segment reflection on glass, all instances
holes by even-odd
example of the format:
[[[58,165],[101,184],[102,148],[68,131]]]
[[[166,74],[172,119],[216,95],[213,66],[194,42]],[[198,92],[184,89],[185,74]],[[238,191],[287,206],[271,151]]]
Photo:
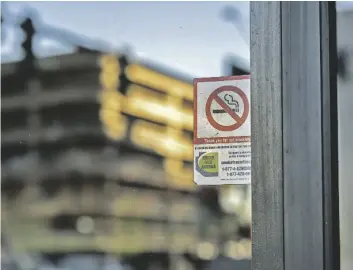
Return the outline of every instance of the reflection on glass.
[[[114,140],[118,140],[123,138],[126,136],[127,128],[127,120],[125,116],[119,115],[117,111],[111,110],[109,106],[107,109],[104,108],[99,111],[101,122],[102,120],[103,126],[103,130],[108,137]]]
[[[127,92],[127,101],[124,107],[124,111],[129,114],[147,119],[158,122],[166,123],[170,123],[171,125],[183,127],[191,132],[193,129],[193,111],[190,109],[182,107],[182,104],[175,104],[175,101],[169,99],[173,97],[168,97],[169,100],[166,100],[165,96],[155,93],[150,91],[145,88],[134,85],[131,85]]]
[[[353,156],[353,127],[352,123],[353,107],[353,39],[351,27],[353,23],[353,7],[352,3],[346,2],[342,2],[338,4],[337,23],[337,45],[339,61],[338,64],[338,118],[339,148],[339,195],[340,217],[340,242],[341,270],[348,270],[352,269],[353,263],[353,236],[352,232],[353,224],[353,204],[351,192],[353,188],[353,184],[352,180],[353,174],[352,160]]]
[[[131,64],[133,65],[128,66],[126,70],[127,77],[132,81],[149,87],[157,90],[162,91],[167,94],[178,97],[188,99],[186,100],[193,101],[193,85],[185,83],[144,67],[136,64]]]
[[[22,5],[7,9],[2,15],[7,39],[16,49],[7,50],[8,55],[22,50],[23,55],[13,55],[9,58],[18,60],[2,64],[2,209],[5,231],[16,254],[30,254],[33,265],[60,267],[75,270],[88,268],[93,269],[121,269],[202,270],[220,255],[230,258],[244,258],[244,250],[239,245],[242,238],[249,238],[242,227],[248,226],[248,222],[240,222],[242,207],[234,205],[235,198],[223,199],[218,189],[210,188],[209,193],[193,182],[193,148],[192,141],[193,119],[193,80],[181,80],[177,75],[175,61],[197,62],[206,70],[213,66],[203,62],[190,51],[195,48],[201,53],[206,46],[204,40],[191,34],[193,47],[176,42],[173,50],[182,49],[183,60],[172,52],[172,73],[153,64],[164,60],[163,51],[170,37],[158,33],[163,40],[156,40],[158,54],[143,60],[133,52],[148,50],[148,43],[153,33],[144,22],[137,28],[129,24],[129,10],[140,12],[139,19],[147,18],[147,12],[156,13],[147,20],[158,22],[153,29],[162,23],[163,29],[169,29],[162,14],[169,4],[139,3],[132,4],[110,3],[53,3],[40,5],[28,1],[29,7],[36,6],[39,10],[16,14]],[[104,37],[130,40],[133,50],[122,46],[112,49],[107,44],[82,36],[98,36],[114,27],[114,32]],[[198,4],[205,14],[194,16],[204,18],[218,13],[224,3]],[[184,15],[186,10],[193,10],[175,2],[168,14],[177,20],[176,11]],[[227,49],[216,45],[214,49],[221,65]],[[77,18],[70,13],[76,10],[81,14],[82,23],[73,22],[70,26],[59,26]],[[107,22],[110,12],[114,23],[100,26],[99,21]],[[180,33],[189,29],[190,21],[180,28]],[[211,30],[209,34],[211,38],[220,32]],[[142,37],[142,42],[135,40],[134,36]],[[103,16],[106,20],[97,20],[96,16]],[[39,255],[39,260],[32,258],[32,254]],[[60,44],[65,44],[65,52],[61,50]],[[131,35],[132,39],[125,37],[123,33]],[[54,22],[56,15],[61,18]],[[80,24],[84,29],[77,30]],[[144,32],[136,33],[139,28]],[[11,3],[3,6],[11,7]]]
[[[116,57],[112,55],[103,55],[100,60],[101,73],[100,74],[100,81],[102,85],[103,85],[105,89],[113,90],[118,88],[119,83],[119,79],[118,75],[120,72],[120,65]]]
[[[140,146],[154,150],[163,156],[177,158],[182,160],[191,161],[193,160],[192,141],[184,136],[180,136],[178,131],[174,131],[176,132],[167,134],[167,129],[161,126],[144,121],[140,120],[133,123],[131,130],[131,138],[134,143]]]

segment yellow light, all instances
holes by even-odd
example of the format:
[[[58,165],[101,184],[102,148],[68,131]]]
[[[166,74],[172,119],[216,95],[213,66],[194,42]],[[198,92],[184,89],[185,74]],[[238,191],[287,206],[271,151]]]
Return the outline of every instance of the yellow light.
[[[145,88],[135,85],[129,87],[127,94],[127,100],[124,107],[123,106],[123,111],[129,114],[151,120],[157,122],[162,123],[169,124],[177,128],[184,128],[191,131],[193,130],[193,113],[192,109],[188,108],[183,108],[181,102],[178,102],[178,98],[172,97],[165,98],[163,95],[150,91]]]
[[[184,167],[183,162],[182,160],[179,160],[167,158],[164,161],[164,167],[165,171],[168,175],[167,180],[169,185],[181,188],[185,188],[189,190],[195,190],[197,186],[196,185],[193,181],[193,169],[188,167]]]
[[[131,132],[131,139],[135,144],[149,149],[153,149],[153,148],[156,143],[156,141],[159,141],[162,135],[162,129],[160,126],[148,123],[145,121],[137,121],[132,125]]]
[[[109,69],[113,69],[117,70],[121,68],[120,67],[119,63],[117,59],[117,56],[113,55],[105,54],[106,55],[102,55],[100,59],[100,66]]]
[[[117,112],[113,110],[109,110],[101,109],[99,113],[100,115],[100,119],[103,124],[103,130],[106,135],[110,138],[114,140],[119,140],[125,137],[127,132],[127,126],[128,126],[126,117],[125,117],[121,115]]]
[[[183,162],[180,160],[169,159],[165,159],[164,162],[164,167],[166,171],[167,172],[171,174],[175,174],[173,173],[180,172],[183,168]]]
[[[184,98],[190,101],[194,100],[193,99],[193,88],[192,84],[189,84],[175,79],[157,72],[144,67],[137,64],[130,64],[126,69],[126,74],[128,78],[132,81],[155,89],[166,93],[174,96]]]
[[[163,155],[169,157],[179,158],[183,160],[192,161],[193,159],[193,154],[192,141],[189,140],[182,136],[168,136],[164,133],[159,145],[156,145],[156,148],[160,150],[158,151],[165,154]]]
[[[126,129],[122,127],[123,128],[105,128],[104,126],[103,131],[106,135],[108,137],[114,140],[120,140],[124,138],[126,134]]]
[[[162,139],[161,144],[162,149],[166,151],[167,155],[175,156],[175,155],[179,156],[183,156],[185,152],[188,152],[188,145],[185,143],[183,143],[182,138],[172,137],[167,137]]]
[[[100,75],[100,82],[102,85],[104,89],[117,89],[119,85],[120,64],[119,63],[117,57],[112,55],[103,55],[100,59],[101,72]]]
[[[115,110],[116,112],[120,112],[121,110],[122,97],[120,93],[119,93],[115,90],[111,91],[105,90],[100,92],[99,98],[101,102],[101,107],[107,110]]]
[[[138,121],[133,124],[131,131],[131,138],[134,143],[140,146],[153,150],[159,154],[163,156],[176,158],[191,161],[193,158],[192,145],[192,141],[185,137],[181,136],[167,136],[167,129],[154,124],[143,121]]]
[[[170,121],[172,124],[173,120],[179,123],[180,123],[179,128],[182,128],[182,117],[181,112],[183,108],[183,100],[179,97],[175,97],[168,95],[170,96],[167,96],[167,107],[172,115],[174,116],[174,120],[173,118],[170,118]]]
[[[100,115],[100,120],[105,124],[109,126],[115,126],[120,124],[119,122],[120,118],[119,113],[112,110],[109,110],[101,109],[99,113]]]
[[[117,89],[120,83],[119,80],[118,75],[113,73],[104,72],[100,74],[100,82],[106,90],[107,89]]]

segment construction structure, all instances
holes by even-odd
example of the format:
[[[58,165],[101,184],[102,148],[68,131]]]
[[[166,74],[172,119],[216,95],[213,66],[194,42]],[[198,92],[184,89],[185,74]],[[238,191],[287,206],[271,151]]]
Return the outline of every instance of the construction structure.
[[[30,17],[20,25],[26,36],[23,45],[25,56],[22,61],[2,64],[1,80],[2,88],[2,218],[4,232],[13,249],[20,252],[51,254],[88,253],[104,253],[122,256],[145,253],[166,253],[173,257],[189,253],[201,260],[209,260],[221,253],[229,257],[250,259],[250,227],[249,196],[244,190],[229,191],[201,190],[192,181],[192,161],[193,95],[191,78],[180,78],[118,53],[113,54],[78,45],[75,53],[37,59],[33,53],[33,37],[37,31]],[[227,198],[235,192],[244,199],[234,207]],[[234,209],[226,211],[222,207]]]

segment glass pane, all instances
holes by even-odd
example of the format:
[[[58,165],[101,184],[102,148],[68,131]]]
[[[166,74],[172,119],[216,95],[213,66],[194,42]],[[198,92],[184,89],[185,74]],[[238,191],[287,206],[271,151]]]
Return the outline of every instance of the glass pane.
[[[338,3],[337,24],[338,51],[339,67],[338,87],[339,129],[339,178],[340,208],[340,221],[341,263],[341,270],[347,270],[352,269],[353,263],[353,236],[352,232],[353,224],[353,202],[351,194],[353,187],[352,179],[353,175],[352,161],[353,155],[353,127],[352,123],[353,109],[353,36],[351,33],[351,27],[353,24],[353,3]]]
[[[200,188],[193,183],[192,131],[193,127],[193,78],[249,74],[249,2],[4,2],[2,6],[1,74],[2,152],[2,266],[10,268],[18,264],[25,269],[54,268],[77,269],[173,269],[177,270],[210,269],[250,269],[251,246],[250,233],[251,216],[250,205],[250,188],[245,186],[231,186],[219,188]]]

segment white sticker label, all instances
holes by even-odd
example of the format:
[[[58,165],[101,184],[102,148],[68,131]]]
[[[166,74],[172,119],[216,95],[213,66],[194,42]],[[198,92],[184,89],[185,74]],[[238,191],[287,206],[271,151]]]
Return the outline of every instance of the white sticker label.
[[[234,76],[230,77],[208,78],[194,79],[194,96],[195,100],[194,107],[194,181],[199,185],[245,184],[250,184],[251,180],[251,133],[250,110],[250,76]]]

